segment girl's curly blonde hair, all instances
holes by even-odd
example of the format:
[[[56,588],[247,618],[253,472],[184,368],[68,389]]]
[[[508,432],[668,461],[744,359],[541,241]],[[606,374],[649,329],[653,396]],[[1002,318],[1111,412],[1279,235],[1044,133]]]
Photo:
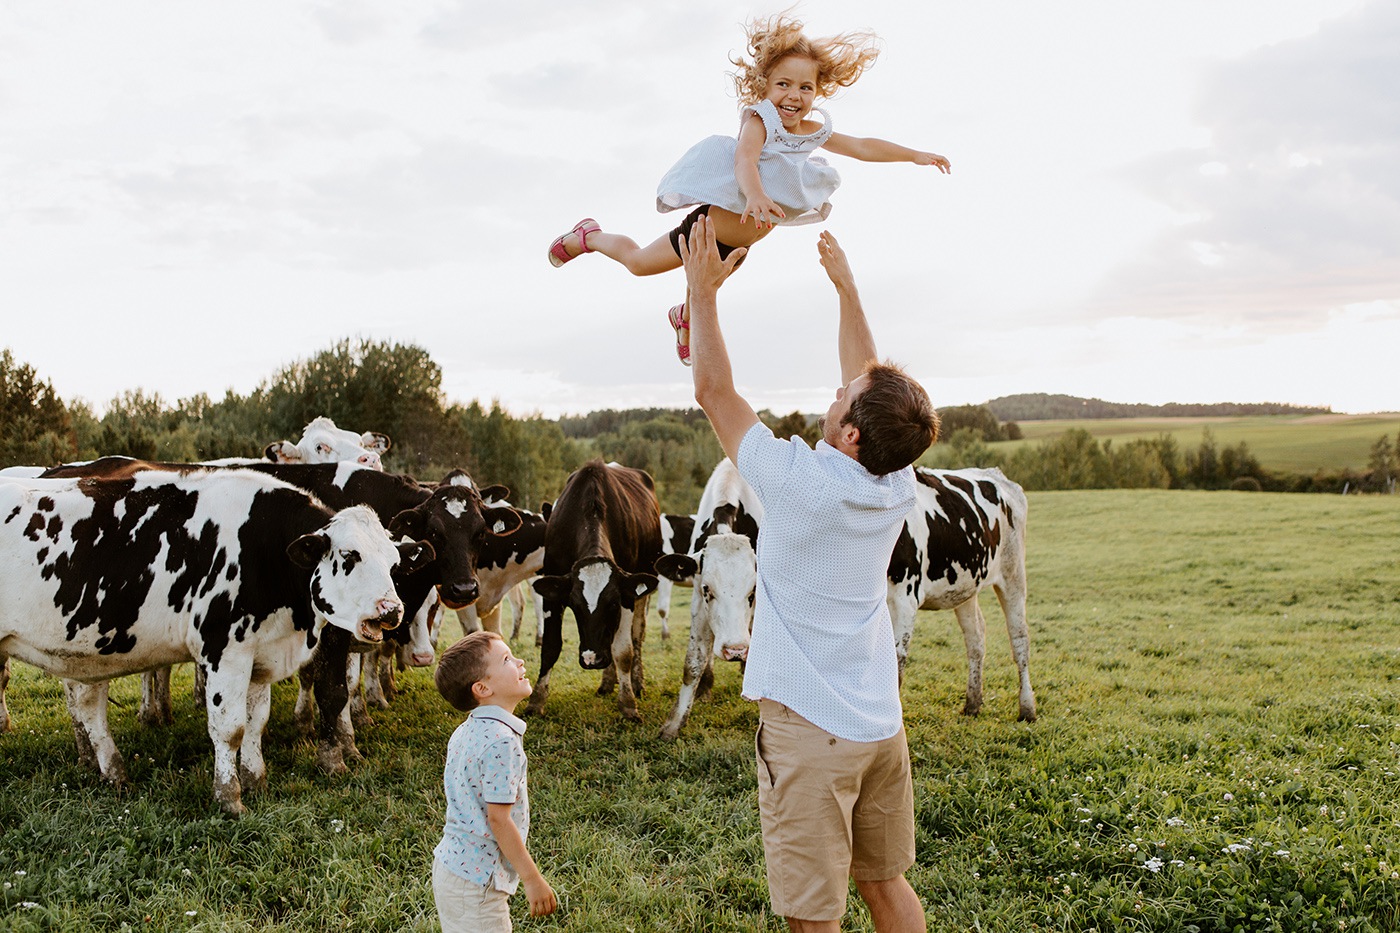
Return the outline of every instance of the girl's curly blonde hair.
[[[803,23],[784,14],[778,14],[767,19],[755,19],[746,26],[748,57],[731,57],[731,61],[739,70],[732,75],[741,104],[752,105],[762,99],[766,91],[768,74],[779,61],[791,55],[814,60],[818,70],[816,97],[829,98],[840,88],[851,86],[874,61],[879,53],[877,36],[867,31],[855,31],[813,40],[803,35]]]

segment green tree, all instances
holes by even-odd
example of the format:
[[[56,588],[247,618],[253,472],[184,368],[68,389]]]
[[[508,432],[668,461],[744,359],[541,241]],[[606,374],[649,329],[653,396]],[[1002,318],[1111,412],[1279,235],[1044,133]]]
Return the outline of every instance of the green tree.
[[[42,381],[31,366],[17,362],[8,348],[0,352],[0,466],[21,464],[34,465],[52,465],[72,458],[76,450],[76,439],[70,414],[49,381]]]

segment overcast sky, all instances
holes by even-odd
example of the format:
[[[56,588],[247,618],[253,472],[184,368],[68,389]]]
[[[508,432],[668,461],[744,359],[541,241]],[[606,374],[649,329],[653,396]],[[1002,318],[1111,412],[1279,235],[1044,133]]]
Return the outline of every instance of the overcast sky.
[[[654,212],[655,182],[693,141],[738,127],[727,56],[742,48],[742,21],[775,8],[744,3],[596,0],[554,5],[463,0],[194,2],[9,0],[0,9],[0,342],[68,397],[102,403],[137,386],[175,398],[249,391],[284,365],[352,336],[419,344],[442,366],[449,400],[496,399],[516,414],[694,403],[663,315],[684,293],[682,272],[639,280],[600,256],[553,269],[544,258],[549,241],[584,215],[647,243],[681,218]],[[974,403],[1017,392],[1057,392],[1129,402],[1289,401],[1356,413],[1400,408],[1400,3],[1345,0],[1181,0],[1168,4],[1100,0],[941,2],[807,0],[796,9],[814,36],[866,26],[883,37],[883,55],[858,84],[827,103],[837,130],[946,154],[954,172],[830,157],[844,178],[827,225],[848,250],[882,352],[909,366],[939,404]],[[817,225],[776,230],[721,292],[721,311],[741,388],[759,408],[824,410],[837,382],[834,296],[816,258]]]

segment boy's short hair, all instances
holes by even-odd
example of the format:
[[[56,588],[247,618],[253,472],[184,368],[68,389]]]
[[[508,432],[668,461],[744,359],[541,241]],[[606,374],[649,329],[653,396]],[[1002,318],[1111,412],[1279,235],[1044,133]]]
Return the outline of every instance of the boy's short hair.
[[[901,368],[887,361],[883,363],[871,361],[864,373],[868,378],[867,385],[852,402],[842,424],[853,424],[859,431],[858,460],[870,473],[879,476],[899,470],[915,462],[938,438],[939,419],[924,388]]]
[[[468,713],[480,703],[474,694],[473,686],[486,674],[490,652],[494,641],[505,641],[498,633],[487,631],[477,631],[466,635],[448,648],[439,661],[434,674],[434,682],[441,695],[455,708]]]

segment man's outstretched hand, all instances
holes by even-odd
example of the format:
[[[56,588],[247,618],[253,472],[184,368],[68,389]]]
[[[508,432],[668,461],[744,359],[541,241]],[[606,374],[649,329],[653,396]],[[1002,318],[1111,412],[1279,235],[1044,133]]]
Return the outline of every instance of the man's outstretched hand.
[[[855,286],[854,276],[845,253],[834,236],[824,230],[819,237],[818,245],[819,259],[832,282],[839,290],[854,290]]]
[[[746,254],[746,248],[735,248],[724,261],[720,259],[712,223],[702,214],[691,227],[688,244],[686,237],[679,240],[681,259],[686,271],[688,290],[692,300],[705,296],[713,296]]]

